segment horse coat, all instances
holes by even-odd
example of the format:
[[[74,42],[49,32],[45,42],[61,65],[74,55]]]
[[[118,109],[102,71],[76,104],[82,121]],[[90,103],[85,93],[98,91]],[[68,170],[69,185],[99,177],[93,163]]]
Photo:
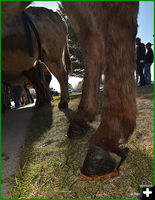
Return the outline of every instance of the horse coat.
[[[133,132],[136,125],[136,116],[137,112],[136,105],[136,85],[134,76],[135,56],[135,39],[137,31],[137,24],[138,2],[62,2],[68,16],[77,35],[80,47],[82,52],[85,65],[85,74],[82,93],[82,97],[77,111],[72,118],[67,135],[72,139],[76,139],[83,136],[87,129],[88,122],[92,121],[98,111],[99,105],[99,87],[101,75],[103,71],[105,77],[104,82],[104,92],[102,112],[100,125],[90,139],[90,145],[81,170],[82,175],[89,180],[103,180],[111,177],[118,176],[118,171],[121,161],[124,157],[120,144],[127,142],[128,138]]]
[[[83,56],[85,67],[85,74],[82,93],[82,97],[77,111],[72,118],[70,126],[67,135],[71,138],[75,139],[83,136],[89,121],[92,121],[98,111],[99,105],[99,87],[101,74],[104,73],[104,82],[103,103],[101,121],[99,126],[89,140],[90,144],[81,172],[86,179],[91,180],[99,180],[119,175],[117,170],[123,157],[122,151],[119,147],[121,143],[127,142],[128,138],[132,134],[136,124],[136,116],[137,112],[136,105],[136,87],[134,75],[135,63],[135,39],[137,31],[137,24],[138,2],[62,2],[66,12],[76,33]]]
[[[71,65],[67,43],[67,28],[65,22],[61,18],[58,13],[48,9],[44,8],[30,7],[25,10],[35,26],[38,32],[41,39],[42,52],[42,56],[46,64],[51,72],[58,80],[60,84],[61,92],[61,97],[60,106],[67,105],[69,101],[68,86],[68,74],[71,69]],[[38,52],[37,43],[35,36],[33,32],[31,32],[34,51],[34,57],[29,57],[28,50],[28,45],[24,27],[21,15],[18,15],[12,19],[2,24],[2,80],[9,83],[14,84],[18,84],[24,82],[25,78],[29,78],[30,76],[25,77],[25,71],[30,73],[34,70],[33,65],[38,56]],[[46,92],[45,95],[41,94],[40,97],[43,103],[46,95]],[[37,74],[35,78],[31,76],[31,82],[35,85],[34,81],[37,77]],[[43,81],[41,81],[42,85],[40,87],[47,87]],[[49,101],[49,96],[46,100]]]

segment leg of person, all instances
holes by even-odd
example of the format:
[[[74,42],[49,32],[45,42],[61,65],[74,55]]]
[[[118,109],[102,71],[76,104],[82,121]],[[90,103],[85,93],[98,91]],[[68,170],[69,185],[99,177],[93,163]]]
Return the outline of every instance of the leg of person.
[[[18,108],[19,106],[19,101],[17,87],[16,86],[12,86],[11,88],[13,96],[14,104],[15,102],[15,107]]]
[[[18,95],[19,101],[20,106],[21,104],[21,100],[23,89],[23,87],[19,85],[18,87],[18,91],[19,97]]]
[[[145,64],[144,69],[144,75],[145,83],[148,84],[147,75],[147,64]]]
[[[145,84],[144,71],[143,73],[144,69],[144,65],[145,64],[142,63],[138,64],[138,71],[140,78],[140,86],[144,86]]]
[[[34,100],[30,92],[30,91],[29,87],[27,91],[28,92],[30,100],[31,100],[31,103],[34,103]]]
[[[136,83],[138,86],[139,77],[138,70],[136,68]]]
[[[28,102],[27,101],[28,104],[31,103],[29,92],[28,88],[27,87],[26,83],[24,83],[24,87],[26,94]]]
[[[146,84],[151,84],[151,74],[150,70],[151,66],[151,63],[147,63],[149,64],[145,64],[145,68],[146,80]]]
[[[151,84],[151,63],[149,64],[148,75],[148,83]]]

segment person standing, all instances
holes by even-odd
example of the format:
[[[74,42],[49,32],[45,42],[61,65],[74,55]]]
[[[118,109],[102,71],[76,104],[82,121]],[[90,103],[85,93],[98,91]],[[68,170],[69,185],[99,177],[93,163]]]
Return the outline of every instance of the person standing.
[[[15,86],[11,86],[11,90],[13,98],[15,104],[15,108],[19,108],[21,105],[21,100],[23,89],[23,87],[19,85]]]
[[[135,64],[135,68],[136,82],[137,87],[138,85],[139,76],[137,68],[137,64]],[[137,46],[135,49],[135,55],[137,59]]]
[[[140,77],[140,82],[139,86],[143,86],[145,85],[144,72],[144,68],[145,64],[144,62],[146,49],[145,51],[145,46],[142,42],[141,44],[141,40],[140,38],[136,38],[137,52],[137,57],[136,62],[137,66],[137,70]]]
[[[29,88],[28,88],[26,83],[24,81],[24,88],[27,96],[28,102],[29,103],[34,103],[34,100],[30,92]]]
[[[152,45],[149,41],[146,45],[147,52],[145,56],[145,60],[143,61],[145,61],[144,74],[145,82],[147,85],[151,84],[151,74],[150,69],[151,65],[153,62],[153,51],[151,47]]]

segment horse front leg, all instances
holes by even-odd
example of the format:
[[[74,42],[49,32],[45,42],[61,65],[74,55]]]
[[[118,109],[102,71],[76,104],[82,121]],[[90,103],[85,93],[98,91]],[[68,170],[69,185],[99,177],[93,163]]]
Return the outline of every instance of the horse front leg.
[[[84,55],[85,72],[83,86],[82,91],[82,95],[81,100],[76,113],[72,116],[70,125],[68,131],[67,136],[72,139],[78,139],[82,137],[85,133],[88,125],[88,122],[92,122],[94,119],[99,110],[99,88],[102,71],[102,66],[101,62],[100,51],[103,52],[100,45],[95,42],[97,38],[96,35],[91,34],[87,37],[87,41],[86,43],[82,42],[81,47],[83,47],[84,51]],[[86,48],[87,45],[87,50],[85,50]]]

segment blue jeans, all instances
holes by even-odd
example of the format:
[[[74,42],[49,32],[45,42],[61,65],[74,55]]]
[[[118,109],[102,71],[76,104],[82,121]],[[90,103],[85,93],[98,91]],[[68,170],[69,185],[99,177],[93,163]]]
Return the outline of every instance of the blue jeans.
[[[11,89],[13,97],[15,103],[15,107],[19,107],[20,106],[20,102],[22,94],[23,88],[23,87],[19,85],[17,86],[12,86]]]
[[[140,86],[144,86],[145,84],[145,82],[143,70],[145,65],[143,64],[145,63],[137,63],[137,68],[138,74],[140,77]]]
[[[146,85],[147,84],[151,84],[151,75],[150,68],[152,63],[147,63],[149,64],[145,64],[144,71],[144,75]]]

